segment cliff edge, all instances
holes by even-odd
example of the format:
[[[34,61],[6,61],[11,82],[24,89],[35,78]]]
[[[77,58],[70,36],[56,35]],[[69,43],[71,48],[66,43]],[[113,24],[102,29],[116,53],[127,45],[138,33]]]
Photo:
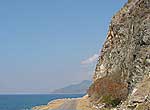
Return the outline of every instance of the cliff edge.
[[[125,110],[149,110],[147,109],[142,109],[142,107],[137,109],[139,104],[144,104],[150,108],[149,100],[150,90],[149,83],[150,85],[150,0],[128,0],[128,1],[121,10],[114,15],[110,24],[109,29],[106,40],[101,51],[98,62],[96,66],[95,73],[93,78],[94,82],[89,89],[88,93],[91,103],[99,110],[103,108],[107,108],[109,109],[117,107],[116,109]]]

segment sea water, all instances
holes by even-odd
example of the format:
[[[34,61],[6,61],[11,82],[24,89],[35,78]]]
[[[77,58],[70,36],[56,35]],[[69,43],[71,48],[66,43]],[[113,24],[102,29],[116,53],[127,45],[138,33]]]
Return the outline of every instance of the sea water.
[[[31,95],[0,95],[0,110],[31,110],[32,107],[40,105],[45,105],[52,100],[56,99],[69,98],[74,98],[81,97],[85,94],[44,94],[36,95],[38,94],[34,95],[33,94]]]

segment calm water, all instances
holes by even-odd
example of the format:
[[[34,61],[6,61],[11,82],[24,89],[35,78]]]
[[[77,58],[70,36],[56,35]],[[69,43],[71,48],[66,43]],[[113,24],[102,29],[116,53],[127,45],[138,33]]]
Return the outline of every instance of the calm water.
[[[43,95],[0,95],[0,110],[29,110],[34,106],[46,104],[50,101],[55,99],[66,98],[74,98],[83,96],[83,94],[63,94],[65,95],[59,94],[60,95],[56,94],[58,95],[54,94],[49,94],[45,95],[45,94]]]

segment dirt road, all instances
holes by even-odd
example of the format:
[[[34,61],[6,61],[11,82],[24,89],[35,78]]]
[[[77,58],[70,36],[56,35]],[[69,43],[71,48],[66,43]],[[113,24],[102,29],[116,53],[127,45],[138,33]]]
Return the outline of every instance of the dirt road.
[[[71,100],[66,100],[68,101],[64,102],[64,104],[63,104],[58,108],[56,109],[59,110],[76,110],[77,102],[77,100],[75,99],[69,99]]]

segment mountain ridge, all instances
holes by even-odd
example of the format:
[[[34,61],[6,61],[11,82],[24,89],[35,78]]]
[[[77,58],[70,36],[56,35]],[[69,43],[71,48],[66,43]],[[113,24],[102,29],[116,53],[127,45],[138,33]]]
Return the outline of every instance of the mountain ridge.
[[[51,93],[60,94],[85,94],[87,91],[89,87],[92,83],[92,81],[88,80],[84,80],[81,82],[76,84],[72,84],[59,89],[57,89],[51,92]]]

